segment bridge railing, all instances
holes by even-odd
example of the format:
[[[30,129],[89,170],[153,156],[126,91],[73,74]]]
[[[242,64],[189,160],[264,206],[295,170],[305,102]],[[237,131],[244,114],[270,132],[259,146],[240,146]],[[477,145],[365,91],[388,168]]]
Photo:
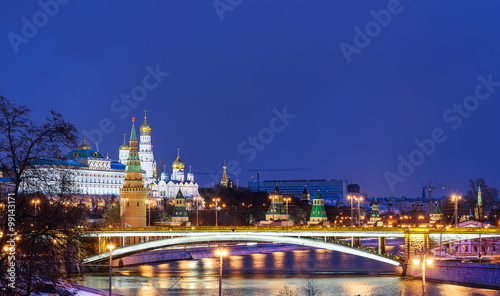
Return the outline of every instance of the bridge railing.
[[[333,226],[289,226],[291,227],[283,226],[217,226],[219,227],[211,226],[193,226],[189,227],[181,226],[152,226],[150,227],[99,227],[85,228],[82,230],[92,232],[92,231],[99,232],[128,232],[133,231],[142,232],[147,232],[182,231],[180,232],[189,231],[199,232],[214,231],[272,231],[317,231],[319,232],[332,231],[349,232],[347,231],[364,232],[368,231],[391,232],[404,232],[405,228],[389,227],[367,227]]]

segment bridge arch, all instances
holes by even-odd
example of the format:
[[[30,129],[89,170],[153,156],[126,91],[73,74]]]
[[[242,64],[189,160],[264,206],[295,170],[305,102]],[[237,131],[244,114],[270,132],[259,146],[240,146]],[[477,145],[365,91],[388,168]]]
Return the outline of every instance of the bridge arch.
[[[266,242],[271,243],[281,243],[311,247],[321,249],[333,250],[374,260],[393,265],[400,266],[401,262],[390,258],[361,250],[338,244],[297,237],[281,236],[267,236],[232,233],[223,235],[212,234],[200,236],[191,236],[171,238],[147,242],[119,248],[113,251],[113,258],[119,258],[147,251],[169,246],[182,244],[207,242],[226,241]],[[107,260],[109,259],[109,251],[98,255],[87,258],[82,263],[89,264]]]

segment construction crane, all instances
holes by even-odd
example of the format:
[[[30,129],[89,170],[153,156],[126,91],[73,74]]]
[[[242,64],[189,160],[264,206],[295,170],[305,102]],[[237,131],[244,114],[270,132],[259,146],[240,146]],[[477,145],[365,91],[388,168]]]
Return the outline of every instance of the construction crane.
[[[298,171],[311,170],[309,169],[247,169],[242,171],[243,173],[250,172],[256,172],[257,174],[257,191],[260,191],[260,173],[261,171],[265,172],[278,171]]]
[[[160,174],[158,173],[160,173],[163,160],[160,160],[160,162],[157,172],[156,170],[156,174],[152,177],[157,181],[158,181],[158,177]]]
[[[429,186],[424,186],[423,189],[428,189],[429,203],[428,212],[428,216],[430,219],[432,202],[431,196],[431,193],[433,189],[440,189],[451,188],[451,186],[432,186],[431,181],[429,181]]]

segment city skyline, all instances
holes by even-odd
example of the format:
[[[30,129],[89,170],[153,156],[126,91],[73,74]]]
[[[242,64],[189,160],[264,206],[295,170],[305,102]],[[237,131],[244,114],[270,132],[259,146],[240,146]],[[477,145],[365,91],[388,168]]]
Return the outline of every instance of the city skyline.
[[[123,142],[123,133],[129,133],[132,115],[142,124],[143,110],[147,109],[156,159],[169,167],[180,147],[181,158],[197,172],[221,171],[225,160],[230,174],[233,167],[244,169],[305,168],[309,171],[262,173],[261,180],[286,179],[345,179],[361,185],[361,190],[371,196],[419,196],[429,180],[454,188],[436,193],[443,196],[454,191],[464,194],[468,187],[468,179],[483,177],[489,185],[499,188],[498,158],[493,157],[499,141],[493,120],[498,104],[499,57],[494,54],[500,47],[494,35],[499,26],[494,11],[497,3],[489,2],[490,10],[467,3],[454,4],[436,3],[431,11],[422,3],[403,1],[394,7],[394,1],[346,3],[339,4],[320,1],[304,5],[298,2],[256,3],[244,2],[223,13],[210,3],[196,7],[181,3],[128,3],[120,6],[98,2],[99,9],[73,2],[46,9],[35,2],[28,4],[6,3],[1,19],[3,40],[0,48],[2,67],[0,93],[14,102],[27,105],[41,118],[49,108],[59,111],[82,131],[84,119],[88,145],[118,160],[118,148]],[[45,24],[33,20],[37,12],[53,11]],[[198,174],[196,181],[203,187],[217,180]],[[239,184],[245,187],[252,174],[239,174]],[[413,170],[406,164],[413,155]],[[35,29],[29,34],[30,22]],[[402,162],[403,172],[397,172]]]

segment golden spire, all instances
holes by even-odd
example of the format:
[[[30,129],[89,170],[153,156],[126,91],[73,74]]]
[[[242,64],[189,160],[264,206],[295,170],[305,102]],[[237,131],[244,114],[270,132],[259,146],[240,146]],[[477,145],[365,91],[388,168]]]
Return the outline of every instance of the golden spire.
[[[83,137],[83,143],[79,146],[78,146],[77,150],[91,150],[91,148],[87,143],[86,145],[85,132],[85,118],[84,120]]]
[[[185,166],[184,162],[180,159],[180,148],[178,148],[178,154],[177,158],[172,164],[172,170],[179,169],[183,170]]]
[[[123,144],[119,147],[119,150],[129,150],[130,148],[126,143],[126,133],[123,134],[124,140]]]
[[[140,127],[140,131],[151,131],[151,127],[147,122],[147,110],[144,110],[144,122]]]

